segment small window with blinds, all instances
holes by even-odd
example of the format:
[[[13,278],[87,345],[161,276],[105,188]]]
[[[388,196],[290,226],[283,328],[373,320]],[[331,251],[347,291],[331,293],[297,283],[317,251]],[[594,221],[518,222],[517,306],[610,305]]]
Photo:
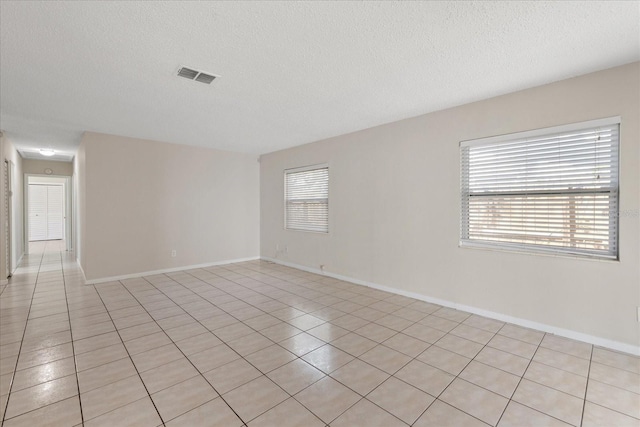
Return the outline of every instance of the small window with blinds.
[[[549,252],[610,259],[618,259],[618,211],[619,117],[542,130],[461,142],[461,246],[491,247],[534,252]]]
[[[285,229],[295,230],[328,233],[328,189],[329,170],[327,166],[310,166],[312,167],[285,170]]]

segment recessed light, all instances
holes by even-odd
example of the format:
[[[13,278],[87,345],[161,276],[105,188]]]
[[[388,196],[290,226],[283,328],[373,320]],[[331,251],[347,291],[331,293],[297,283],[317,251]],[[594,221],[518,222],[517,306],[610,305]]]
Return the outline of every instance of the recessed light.
[[[48,157],[55,155],[55,151],[52,149],[40,149],[39,151],[41,155]]]

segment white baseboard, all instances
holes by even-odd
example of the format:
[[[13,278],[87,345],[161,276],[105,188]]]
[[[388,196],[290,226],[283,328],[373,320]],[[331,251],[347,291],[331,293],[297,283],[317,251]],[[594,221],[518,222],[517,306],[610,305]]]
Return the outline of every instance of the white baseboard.
[[[178,267],[158,270],[135,273],[123,275],[86,280],[86,285],[91,285],[108,282],[142,277],[143,276],[147,276],[181,271],[186,270],[210,267],[230,264],[242,262],[259,260],[261,257],[254,257],[243,258],[219,261],[215,262],[193,265],[182,266]]]
[[[25,254],[24,251],[20,256],[16,263],[16,268],[11,272],[11,276],[13,276],[19,267],[22,261]],[[0,279],[0,286],[8,284],[8,278],[4,278],[6,279]]]
[[[82,267],[80,259],[77,256],[76,258],[76,264],[77,264],[79,268],[81,273],[82,273],[83,279],[85,282],[86,285],[86,275]]]
[[[318,274],[388,292],[447,307],[532,329],[608,348],[614,350],[639,356],[640,354],[640,346],[637,346],[558,327],[507,315],[432,297],[412,292],[402,290],[390,287],[321,270],[273,258],[265,257],[260,257],[263,260],[309,272]]]

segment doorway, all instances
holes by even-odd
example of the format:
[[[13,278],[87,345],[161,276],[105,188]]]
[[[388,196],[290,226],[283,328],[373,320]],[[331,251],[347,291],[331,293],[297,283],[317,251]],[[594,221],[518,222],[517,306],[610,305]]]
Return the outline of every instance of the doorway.
[[[66,250],[71,250],[70,244],[71,238],[70,192],[71,177],[59,176],[44,176],[27,174],[25,185],[26,194],[25,201],[25,233],[29,243],[56,240],[63,241]]]
[[[64,235],[64,184],[56,184],[30,183],[28,191],[29,220],[28,237],[28,242],[48,240],[62,240]]]

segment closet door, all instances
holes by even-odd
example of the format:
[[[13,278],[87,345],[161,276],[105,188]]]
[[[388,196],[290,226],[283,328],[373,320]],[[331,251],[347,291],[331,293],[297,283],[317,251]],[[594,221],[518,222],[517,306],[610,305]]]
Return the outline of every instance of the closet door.
[[[47,215],[47,197],[48,191],[47,186],[39,185],[29,185],[29,237],[29,241],[33,241],[46,240],[48,232]]]
[[[30,184],[29,189],[29,241],[56,240],[64,238],[64,195],[63,186],[57,185],[44,185]]]
[[[64,220],[63,215],[63,186],[47,186],[47,240],[54,240],[63,239],[63,224]]]

